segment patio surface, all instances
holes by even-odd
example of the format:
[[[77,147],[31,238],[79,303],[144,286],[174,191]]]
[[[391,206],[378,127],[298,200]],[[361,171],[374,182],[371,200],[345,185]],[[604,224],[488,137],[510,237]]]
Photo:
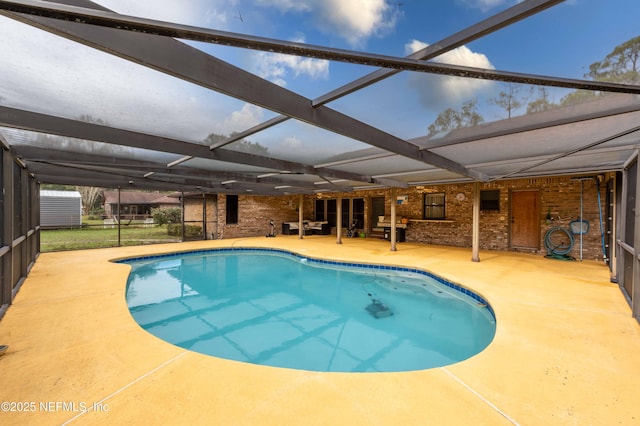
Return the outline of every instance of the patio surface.
[[[608,268],[595,262],[565,262],[534,255],[498,252],[481,252],[481,263],[470,262],[471,250],[399,242],[397,252],[390,252],[388,242],[372,239],[346,239],[338,246],[334,237],[312,236],[279,236],[275,238],[248,238],[41,254],[0,325],[0,344],[9,344],[9,350],[0,359],[0,424],[41,425],[62,424],[231,424],[236,425],[305,424],[391,425],[456,424],[588,425],[640,424],[640,327],[617,285],[609,282]],[[491,303],[498,319],[495,340],[481,353],[465,361],[442,368],[400,373],[320,373],[259,366],[205,356],[171,345],[143,331],[129,315],[124,296],[129,266],[108,262],[115,258],[231,245],[235,246],[284,248],[315,257],[420,267],[477,291]]]

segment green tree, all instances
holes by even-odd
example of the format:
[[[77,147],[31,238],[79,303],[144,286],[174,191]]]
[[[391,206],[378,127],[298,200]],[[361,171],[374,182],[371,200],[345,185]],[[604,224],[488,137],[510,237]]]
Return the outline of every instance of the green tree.
[[[545,87],[538,87],[537,90],[539,97],[532,101],[527,104],[527,113],[532,113],[539,112],[551,109],[558,107],[558,105],[550,101],[549,98],[548,89]],[[532,87],[532,92],[536,90]]]
[[[97,208],[95,207],[99,207],[99,201],[103,188],[84,186],[75,186],[74,189],[80,193],[85,214],[89,214]]]
[[[236,151],[248,153],[265,156],[268,155],[268,148],[256,142],[253,142],[243,139],[229,145],[229,148]],[[212,145],[221,142],[227,139],[228,137],[220,134],[210,133],[204,141],[206,145]],[[232,133],[231,136],[233,136],[237,133]]]
[[[430,136],[443,132],[448,132],[454,129],[474,126],[480,124],[484,121],[483,117],[477,112],[477,99],[473,99],[464,103],[459,111],[449,108],[439,114],[435,121],[430,125],[428,126],[429,136]]]
[[[639,69],[640,51],[640,36],[631,39],[615,47],[603,60],[592,63],[589,67],[589,72],[584,75],[585,78],[597,81],[636,85],[640,83],[640,73]],[[566,95],[560,102],[562,106],[569,106],[592,100],[604,95],[603,93],[584,90],[577,90]]]
[[[568,94],[561,99],[560,104],[562,106],[567,106],[576,105],[593,100],[602,95],[598,93],[593,91],[579,89]]]
[[[121,158],[131,158],[136,156],[136,148],[135,148],[97,141],[86,140],[51,134],[38,133],[36,136],[36,145],[43,147],[55,147],[56,150],[65,151],[79,152]],[[76,120],[79,121],[109,127],[111,124],[100,118],[96,118],[88,114],[80,114]]]
[[[590,78],[597,81],[601,81],[628,84],[640,84],[639,64],[640,54],[640,35],[617,46],[601,61],[592,63],[589,68],[589,72],[585,74],[585,78]]]
[[[526,102],[526,100],[522,100],[519,96],[521,86],[519,86],[513,83],[505,83],[503,86],[503,90],[499,92],[498,96],[494,98],[489,99],[488,102],[495,105],[499,106],[507,112],[507,118],[511,118],[512,112],[523,106],[523,102]]]

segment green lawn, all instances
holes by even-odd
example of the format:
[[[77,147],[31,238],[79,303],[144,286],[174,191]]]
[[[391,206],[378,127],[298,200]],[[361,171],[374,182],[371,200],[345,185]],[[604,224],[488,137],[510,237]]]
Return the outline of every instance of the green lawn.
[[[101,221],[83,221],[83,228],[73,229],[41,230],[41,252],[47,252],[95,248],[114,247],[118,245],[118,228],[104,228]],[[126,246],[179,241],[179,237],[167,235],[167,225],[161,226],[144,227],[131,225],[121,227],[120,236],[120,245]]]

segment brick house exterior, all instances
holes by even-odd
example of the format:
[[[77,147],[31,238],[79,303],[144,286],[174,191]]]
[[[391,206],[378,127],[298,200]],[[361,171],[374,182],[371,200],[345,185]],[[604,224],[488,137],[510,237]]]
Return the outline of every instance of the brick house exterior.
[[[480,248],[486,250],[517,251],[546,254],[544,238],[548,230],[557,225],[569,229],[570,221],[579,219],[582,197],[582,219],[589,222],[589,231],[582,234],[582,259],[603,260],[602,237],[595,179],[581,181],[571,176],[557,176],[496,181],[480,184],[480,191],[497,190],[498,199],[494,201],[493,210],[480,210]],[[472,247],[473,183],[411,186],[406,189],[396,189],[397,197],[401,197],[406,202],[396,205],[396,218],[405,217],[409,219],[406,229],[406,241],[438,245]],[[279,235],[283,222],[298,220],[299,195],[264,196],[238,195],[237,223],[226,223],[227,213],[227,195],[220,194],[206,196],[206,238],[230,238],[266,235],[269,231],[269,220],[274,220]],[[384,215],[390,217],[392,197],[392,189],[377,189],[340,193],[327,193],[303,196],[303,216],[305,220],[319,220],[315,210],[317,199],[335,199],[340,195],[345,199],[362,199],[364,203],[364,220],[360,225],[361,231],[370,237],[378,219],[372,215],[372,198],[384,197]],[[532,195],[537,201],[531,213],[535,218],[533,242],[523,247],[514,243],[514,229],[511,203],[515,196],[523,192]],[[444,193],[444,204],[445,218],[440,220],[428,220],[424,218],[425,194]],[[203,222],[203,194],[185,199],[185,220]],[[603,227],[607,227],[607,182],[616,178],[616,173],[601,174],[602,180],[599,185],[600,205],[603,217]],[[574,235],[574,245],[569,255],[579,259],[580,253],[579,235]],[[349,224],[343,221],[342,225],[345,230]],[[335,236],[335,227],[331,230]]]

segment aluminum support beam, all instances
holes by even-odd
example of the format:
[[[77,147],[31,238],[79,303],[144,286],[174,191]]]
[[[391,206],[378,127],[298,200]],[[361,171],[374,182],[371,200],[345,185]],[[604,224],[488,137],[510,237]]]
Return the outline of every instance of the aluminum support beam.
[[[353,173],[324,168],[317,168],[313,166],[289,161],[223,149],[212,151],[206,146],[188,142],[109,127],[101,125],[57,117],[21,110],[0,105],[0,126],[8,127],[93,141],[103,142],[117,145],[158,151],[201,158],[254,166],[277,171],[286,171],[336,179],[343,179],[369,183],[403,187],[407,187],[406,183],[389,179],[378,179]]]
[[[218,192],[253,193],[257,195],[282,195],[286,192],[275,187],[257,183],[230,182],[226,183],[220,182],[216,183],[201,179],[155,175],[151,178],[146,178],[137,172],[130,169],[128,173],[121,170],[117,171],[103,170],[85,166],[35,162],[30,161],[26,164],[29,171],[35,174],[40,180],[42,175],[55,175],[64,176],[77,182],[87,178],[101,178],[108,182],[118,182],[139,187],[152,186],[161,186],[175,190],[187,187],[200,191]],[[296,193],[311,194],[316,193],[314,189],[297,188],[292,186],[287,186],[286,193]]]
[[[431,139],[427,136],[412,139],[411,142],[425,146],[421,149],[431,149],[450,146],[489,138],[506,136],[553,127],[576,123],[640,111],[640,98],[619,95],[600,99],[602,100],[576,105],[570,109],[566,108],[550,110],[531,115],[526,115],[498,121],[468,128],[455,129],[443,138]]]
[[[95,4],[81,0],[76,1],[86,4],[89,8],[61,5],[53,5],[49,2],[26,0],[0,0],[0,9],[26,15],[17,15],[13,13],[5,13],[6,16],[37,26],[43,29],[142,64],[137,54],[130,56],[108,51],[116,45],[92,44],[91,40],[75,34],[83,32],[61,24],[65,21],[90,25],[123,30],[140,35],[146,34],[212,43],[235,47],[357,64],[402,70],[498,81],[598,91],[640,94],[640,86],[547,76],[436,63],[406,58],[310,45],[227,32],[142,18],[120,15],[110,12],[91,10]],[[144,65],[157,69],[151,63]],[[54,25],[51,18],[60,23]],[[166,71],[177,77],[179,75]]]
[[[494,180],[504,179],[533,169],[543,165],[572,155],[589,149],[632,133],[640,131],[640,126],[637,126],[630,129],[588,144],[582,147],[566,152],[559,154],[530,166],[521,169],[493,179]]]
[[[324,106],[313,108],[311,100],[281,87],[178,41],[167,37],[173,37],[212,42],[225,39],[225,44],[235,45],[239,43],[228,40],[244,40],[250,45],[263,50],[314,57],[313,51],[331,56],[325,59],[336,59],[354,56],[362,59],[347,62],[378,64],[363,53],[347,51],[337,54],[338,49],[314,48],[298,43],[282,42],[241,35],[230,35],[223,32],[133,17],[125,17],[112,13],[68,6],[48,5],[44,7],[38,2],[25,1],[11,2],[0,1],[0,9],[51,16],[57,19],[37,16],[6,13],[9,17],[122,58],[241,100],[269,109],[332,132],[420,161],[478,180],[488,181],[488,177],[475,171],[467,170],[464,166],[433,153],[420,151],[419,147],[388,133]],[[77,1],[91,8],[96,7],[93,3],[83,0]],[[417,62],[400,58],[400,62],[406,62],[405,66]],[[395,61],[388,57],[388,66]],[[465,70],[464,75],[470,74],[471,70]],[[429,67],[423,63],[418,68]],[[94,25],[84,25],[77,22],[83,22]],[[123,29],[129,31],[118,31],[113,28]],[[69,19],[71,22],[58,19]]]
[[[406,57],[410,59],[429,60],[470,42],[542,11],[565,0],[533,0],[526,2],[520,3],[510,8],[453,35],[432,44]],[[313,100],[313,106],[323,105],[376,83],[397,74],[401,70],[381,68],[367,75],[346,84]],[[220,146],[235,142],[256,133],[286,121],[289,117],[281,115],[237,134],[218,144]]]
[[[13,150],[17,157],[26,159],[31,162],[54,162],[61,166],[78,167],[114,173],[130,174],[132,170],[146,171],[152,173],[160,178],[163,176],[180,177],[195,179],[202,179],[202,185],[209,185],[213,183],[230,180],[235,180],[243,183],[279,186],[284,185],[311,190],[318,190],[318,185],[314,182],[309,182],[288,178],[286,173],[281,178],[277,175],[266,177],[259,177],[254,174],[211,171],[190,167],[184,167],[168,168],[162,163],[125,158],[120,158],[103,155],[80,153],[71,154],[65,151],[29,146],[17,145]],[[337,190],[349,192],[354,189],[347,186],[340,186]]]
[[[421,60],[429,60],[434,58],[463,45],[547,9],[564,1],[565,0],[532,0],[527,2],[523,2],[516,5],[467,28],[428,46],[407,56],[406,59]],[[346,84],[332,91],[313,100],[313,106],[322,105],[345,96],[356,91],[395,75],[402,71],[398,69],[389,69],[381,68],[363,77]]]

